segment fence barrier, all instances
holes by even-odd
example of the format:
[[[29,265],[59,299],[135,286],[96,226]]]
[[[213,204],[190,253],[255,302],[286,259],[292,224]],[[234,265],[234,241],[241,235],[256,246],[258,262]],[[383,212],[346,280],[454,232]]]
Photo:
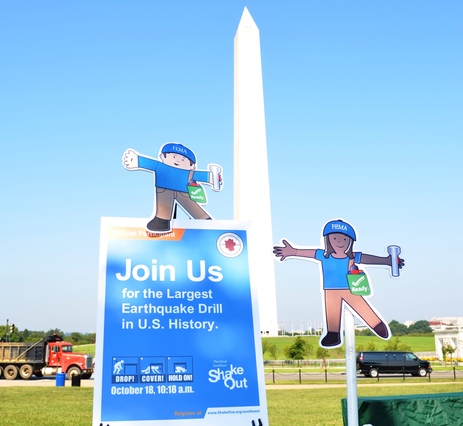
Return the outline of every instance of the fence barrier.
[[[299,368],[292,372],[283,372],[280,370],[273,369],[269,372],[265,372],[265,381],[271,381],[274,385],[278,382],[294,382],[298,384],[309,383],[316,381],[324,381],[324,382],[345,380],[346,376],[345,371],[331,370],[327,367],[326,367],[320,371],[310,372]],[[463,368],[458,368],[454,365],[451,369],[445,370],[433,370],[433,372],[426,375],[429,382],[431,382],[431,377],[437,380],[447,378],[453,379],[453,381],[462,380],[463,382]],[[382,379],[400,378],[401,376],[403,382],[412,378],[416,380],[417,376],[412,376],[404,371],[401,373],[397,374],[378,374],[375,381],[379,382]],[[363,378],[363,375],[358,374],[358,378]]]

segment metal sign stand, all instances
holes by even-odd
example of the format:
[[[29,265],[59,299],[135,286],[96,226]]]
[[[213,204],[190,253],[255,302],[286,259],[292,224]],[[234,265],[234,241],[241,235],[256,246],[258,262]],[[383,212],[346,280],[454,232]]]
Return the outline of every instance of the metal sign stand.
[[[346,372],[347,394],[347,403],[348,425],[351,426],[358,426],[358,405],[357,384],[356,361],[355,334],[354,316],[348,309],[344,309],[345,334],[346,350]]]

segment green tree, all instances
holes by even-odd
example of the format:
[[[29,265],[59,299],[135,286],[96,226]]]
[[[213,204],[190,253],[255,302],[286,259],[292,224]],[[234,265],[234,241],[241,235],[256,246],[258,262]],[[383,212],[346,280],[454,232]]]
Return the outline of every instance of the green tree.
[[[453,347],[449,344],[446,344],[442,346],[442,350],[443,358],[444,362],[447,362],[447,358],[448,354],[452,355],[456,350],[457,349]]]
[[[368,341],[367,347],[367,351],[377,351],[377,347],[375,343],[373,342],[375,341],[370,341],[369,343]]]
[[[72,332],[69,336],[69,341],[75,345],[79,345],[82,344],[82,334],[78,332]]]
[[[96,342],[96,333],[89,333],[85,335],[85,344],[95,344]]]
[[[387,351],[411,351],[411,347],[408,345],[401,342],[399,336],[397,336],[393,339],[389,340],[387,344],[384,346],[384,350]]]
[[[303,359],[308,356],[309,345],[307,341],[300,336],[298,336],[292,345],[285,348],[285,354],[288,359],[297,360],[299,365],[299,361]]]
[[[318,347],[316,353],[316,358],[319,359],[324,359],[329,357],[330,355],[330,353],[328,349],[322,347]]]
[[[408,334],[409,330],[407,326],[404,324],[402,324],[395,320],[392,320],[389,324],[389,325],[392,335],[399,336]]]
[[[425,320],[420,320],[409,326],[408,333],[409,334],[427,334],[432,333],[432,330],[430,326],[429,327],[429,322]]]
[[[262,343],[262,354],[265,355],[265,354],[269,349],[270,343],[268,339],[263,338],[261,339]]]
[[[43,331],[30,331],[30,332],[25,340],[27,342],[37,342],[44,337],[48,335]]]
[[[19,342],[27,342],[27,340],[31,333],[30,332],[28,329],[24,329],[23,331],[19,331],[18,329],[18,334]]]
[[[270,343],[270,340],[264,338],[263,340],[262,338],[262,355],[265,355],[265,352],[268,352],[273,359],[276,359],[277,349],[277,345],[273,343]]]
[[[269,346],[268,351],[272,359],[276,360],[277,358],[278,353],[277,346],[276,344],[272,344],[270,345]]]

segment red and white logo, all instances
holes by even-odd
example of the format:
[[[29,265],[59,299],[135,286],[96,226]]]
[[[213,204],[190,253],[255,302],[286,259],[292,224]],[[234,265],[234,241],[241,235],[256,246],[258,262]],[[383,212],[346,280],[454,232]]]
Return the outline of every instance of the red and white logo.
[[[225,233],[220,236],[217,241],[217,248],[221,254],[227,257],[236,257],[240,255],[244,247],[242,239],[238,235],[234,233]]]

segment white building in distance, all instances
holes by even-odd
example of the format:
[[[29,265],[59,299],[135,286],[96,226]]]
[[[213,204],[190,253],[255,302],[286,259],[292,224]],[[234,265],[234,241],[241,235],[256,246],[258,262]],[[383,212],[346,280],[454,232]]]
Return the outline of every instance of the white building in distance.
[[[463,317],[442,317],[440,318],[432,318],[429,322],[430,326],[433,330],[435,340],[436,354],[439,360],[443,360],[443,355],[442,348],[447,345],[449,345],[456,350],[451,356],[452,359],[459,359],[463,358]]]

